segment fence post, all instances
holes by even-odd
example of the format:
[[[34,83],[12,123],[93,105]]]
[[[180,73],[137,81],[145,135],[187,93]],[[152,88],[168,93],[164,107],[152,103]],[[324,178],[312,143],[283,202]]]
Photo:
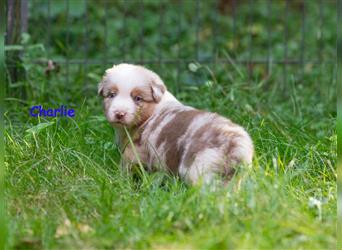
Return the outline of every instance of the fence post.
[[[6,38],[6,44],[14,44],[18,42],[20,38],[20,34],[24,32],[27,32],[28,24],[28,1],[26,0],[7,0],[7,10],[6,8],[7,16]]]
[[[28,0],[6,0],[6,16],[7,20],[5,38],[5,45],[17,44],[21,43],[20,42],[20,38],[22,33],[27,32],[28,26]],[[19,80],[23,74],[21,69],[16,64],[16,62],[19,62],[20,58],[19,59],[20,52],[16,51],[6,52],[6,64],[8,69],[10,81],[15,82]]]

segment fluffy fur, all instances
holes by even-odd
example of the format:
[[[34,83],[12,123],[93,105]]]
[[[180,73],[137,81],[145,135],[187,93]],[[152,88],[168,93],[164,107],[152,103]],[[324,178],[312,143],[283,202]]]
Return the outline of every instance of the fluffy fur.
[[[253,144],[248,134],[244,129],[218,114],[198,110],[182,104],[167,90],[165,85],[157,74],[141,66],[128,64],[118,64],[107,70],[98,88],[98,92],[104,99],[104,111],[107,119],[115,129],[117,142],[123,152],[123,166],[127,169],[138,162],[132,146],[128,142],[123,127],[126,126],[134,143],[134,147],[140,159],[148,169],[162,169],[178,175],[188,183],[195,184],[201,181],[209,183],[217,176],[221,176],[227,181],[234,172],[234,168],[238,163],[251,164],[253,155]]]

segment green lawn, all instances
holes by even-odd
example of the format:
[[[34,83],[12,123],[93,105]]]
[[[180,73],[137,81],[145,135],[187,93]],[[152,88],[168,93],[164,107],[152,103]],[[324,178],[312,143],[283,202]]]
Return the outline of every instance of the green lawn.
[[[251,76],[242,64],[216,64],[145,65],[156,71],[180,100],[189,105],[221,114],[246,127],[255,144],[256,155],[251,169],[239,169],[228,187],[212,191],[197,187],[186,186],[182,181],[162,173],[146,174],[146,180],[121,174],[118,165],[120,155],[113,141],[114,132],[106,121],[102,112],[101,100],[96,94],[97,83],[104,71],[111,64],[81,66],[61,64],[61,70],[48,78],[44,73],[45,65],[31,63],[33,58],[65,58],[63,24],[63,15],[57,12],[52,20],[54,27],[51,37],[54,42],[49,48],[39,35],[39,18],[44,17],[44,11],[31,5],[31,22],[37,25],[29,31],[32,39],[24,41],[22,60],[26,79],[15,82],[8,78],[5,119],[5,179],[8,214],[8,229],[7,248],[12,249],[92,249],[96,248],[195,249],[336,249],[336,205],[337,201],[336,178],[336,69],[334,64],[287,65],[271,64],[269,77],[265,65],[255,65]],[[237,46],[232,43],[232,36],[217,36],[217,55],[239,59],[248,58],[248,36],[253,34],[253,59],[267,55],[267,25],[272,26],[272,56],[274,60],[283,56],[284,29],[280,19],[284,4],[272,4],[273,16],[268,18],[266,5],[260,3],[252,10],[243,4],[239,10]],[[159,44],[165,58],[177,56],[179,46],[187,59],[193,53],[193,38],[186,30],[193,31],[191,15],[194,6],[184,4],[181,32],[185,32],[178,45],[173,47],[176,38],[165,39],[158,44],[158,14],[152,15],[158,5],[153,1],[146,1],[145,14],[151,16],[145,23],[146,57],[154,57]],[[319,5],[313,0],[306,8],[306,28],[305,59],[316,59],[318,54],[317,44],[323,43],[322,60],[333,60],[335,51],[335,6],[333,1],[324,5],[325,27],[322,37],[318,39],[312,30],[316,30]],[[213,51],[210,35],[206,36],[206,26],[211,27],[213,15],[221,30],[232,23],[232,17],[212,14],[211,9],[202,2],[200,58]],[[102,24],[95,20],[103,20],[104,10],[96,7],[96,2],[89,2],[89,57],[101,59],[104,54],[96,54],[96,45],[104,40]],[[34,103],[54,108],[64,104],[77,110],[75,119],[39,119],[30,117],[28,110]],[[294,8],[289,15],[289,57],[299,56],[301,43],[300,14]],[[81,58],[83,52],[77,49],[77,36],[82,19],[74,13],[70,34],[71,46],[67,51],[75,58]],[[171,23],[177,20],[177,6],[170,4],[165,20],[165,36],[178,28]],[[140,54],[133,35],[126,37],[127,58],[133,59]],[[120,46],[109,45],[108,58],[116,58],[122,50]],[[253,12],[254,28],[250,29],[242,22]],[[120,30],[122,19],[111,17],[110,24]],[[121,4],[112,4],[112,16],[120,12]],[[133,13],[139,7],[132,5],[127,8]],[[37,42],[45,43],[46,51]],[[131,17],[131,28],[136,25]],[[285,69],[287,82],[283,82]]]

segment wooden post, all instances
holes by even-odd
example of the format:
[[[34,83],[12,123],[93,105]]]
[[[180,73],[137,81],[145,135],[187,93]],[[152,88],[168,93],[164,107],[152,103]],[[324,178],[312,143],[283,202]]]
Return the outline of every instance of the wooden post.
[[[28,26],[28,0],[7,0],[6,11],[7,21],[5,37],[5,45],[19,44],[20,42],[21,35],[23,32],[27,32]],[[8,68],[9,76],[12,82],[16,82],[20,79],[21,71],[19,67],[18,69],[18,64],[14,64],[13,62],[17,62],[20,60],[18,51],[12,51],[6,53],[6,64]]]
[[[27,32],[28,24],[28,1],[26,0],[7,0],[7,10],[6,8],[7,15],[6,44],[15,44],[19,42],[20,40],[20,34],[23,32]]]

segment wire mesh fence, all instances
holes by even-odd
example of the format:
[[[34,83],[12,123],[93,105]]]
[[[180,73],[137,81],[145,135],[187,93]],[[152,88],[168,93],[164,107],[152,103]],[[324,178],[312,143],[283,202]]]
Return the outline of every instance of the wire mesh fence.
[[[64,78],[67,86],[75,79],[75,75],[84,82],[85,87],[94,88],[93,80],[106,68],[116,63],[125,62],[143,64],[166,73],[165,77],[176,84],[172,87],[177,91],[185,84],[195,84],[202,80],[191,74],[201,65],[207,65],[216,70],[221,67],[228,71],[238,67],[243,67],[249,81],[267,78],[274,69],[282,73],[282,81],[286,84],[292,68],[296,77],[304,76],[306,68],[335,63],[335,45],[336,34],[324,27],[334,25],[336,17],[335,12],[336,0],[299,0],[295,1],[285,0],[214,0],[209,1],[191,0],[158,1],[154,0],[109,1],[73,0],[58,1],[46,0],[30,0],[27,7],[28,24],[29,44],[41,44],[45,51],[30,60],[35,64],[46,65],[58,65],[59,76]],[[7,61],[8,67],[18,67],[17,62],[9,57]],[[11,34],[13,27],[7,26],[7,36]],[[7,11],[11,5],[7,3]]]

